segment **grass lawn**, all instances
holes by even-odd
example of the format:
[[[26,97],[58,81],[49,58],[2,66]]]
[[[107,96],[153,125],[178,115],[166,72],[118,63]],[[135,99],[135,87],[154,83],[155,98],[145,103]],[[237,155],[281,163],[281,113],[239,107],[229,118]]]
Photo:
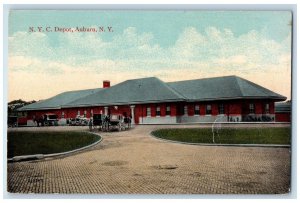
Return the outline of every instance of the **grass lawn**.
[[[69,132],[8,132],[8,141],[7,146],[8,154],[8,158],[11,158],[15,156],[25,155],[42,154],[47,154],[63,152],[72,150],[86,146],[95,142],[101,138],[99,136],[85,132],[74,132]]]
[[[272,128],[224,128],[220,129],[218,133],[216,131],[214,134],[215,143],[220,144],[290,144],[291,132],[291,127],[274,127]],[[185,129],[160,129],[152,132],[153,135],[160,138],[177,141],[192,143],[213,143],[213,134],[211,128],[190,128]]]

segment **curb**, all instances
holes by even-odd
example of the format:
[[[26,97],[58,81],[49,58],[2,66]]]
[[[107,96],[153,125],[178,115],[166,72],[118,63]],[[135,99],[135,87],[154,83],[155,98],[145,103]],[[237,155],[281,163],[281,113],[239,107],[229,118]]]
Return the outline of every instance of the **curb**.
[[[40,159],[52,157],[61,155],[65,155],[80,151],[91,147],[96,145],[102,141],[103,139],[101,135],[91,132],[87,132],[98,136],[101,138],[98,141],[86,146],[76,149],[70,151],[57,153],[49,154],[36,154],[32,155],[16,156],[12,158],[8,158],[7,161],[14,162],[25,160]]]
[[[150,136],[154,138],[165,142],[169,142],[179,144],[193,145],[202,146],[220,146],[231,147],[229,146],[236,147],[261,147],[278,148],[290,148],[291,146],[292,145],[287,145],[269,144],[219,144],[201,143],[193,143],[177,141],[165,139],[154,136],[151,131]]]

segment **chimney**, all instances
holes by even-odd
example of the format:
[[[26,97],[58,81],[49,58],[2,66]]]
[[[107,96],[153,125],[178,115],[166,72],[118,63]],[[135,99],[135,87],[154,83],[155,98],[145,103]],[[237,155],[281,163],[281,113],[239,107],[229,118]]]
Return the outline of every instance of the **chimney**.
[[[103,88],[109,88],[110,86],[110,81],[108,80],[104,80],[103,83]]]

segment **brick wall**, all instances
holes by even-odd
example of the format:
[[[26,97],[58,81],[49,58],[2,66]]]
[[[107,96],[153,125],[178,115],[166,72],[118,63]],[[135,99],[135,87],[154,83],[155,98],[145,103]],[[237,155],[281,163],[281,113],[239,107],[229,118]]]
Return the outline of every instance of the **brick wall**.
[[[211,116],[219,116],[219,110],[218,108],[220,104],[224,104],[224,111],[225,115],[234,116],[238,116],[245,115],[249,114],[249,104],[254,102],[255,106],[255,113],[259,115],[264,113],[264,105],[269,102],[269,113],[274,115],[274,102],[267,100],[227,100],[225,101],[214,101],[198,102],[186,103],[182,102],[172,103],[146,104],[135,104],[135,123],[139,123],[141,117],[147,117],[147,107],[151,107],[151,118],[157,118],[156,111],[156,107],[159,106],[160,108],[160,117],[166,117],[166,107],[170,105],[170,117],[178,117],[183,116],[184,108],[185,104],[188,108],[188,116],[194,117],[195,113],[195,105],[199,105],[200,116],[206,116],[206,105],[211,105]],[[41,116],[46,113],[53,113],[57,115],[60,120],[62,117],[62,112],[64,112],[64,118],[74,118],[78,115],[78,111],[80,111],[80,115],[83,116],[86,110],[86,117],[89,118],[91,117],[91,111],[92,109],[94,114],[105,113],[104,107],[102,106],[100,107],[87,107],[67,108],[59,110],[52,110],[30,111],[29,110],[27,119],[33,119],[33,117],[37,117]],[[131,115],[131,110],[130,105],[118,105],[116,109],[113,105],[108,107],[110,113],[115,114],[124,114]],[[282,115],[278,115],[278,120],[282,119],[287,120],[289,116]]]
[[[290,112],[285,112],[281,113],[276,113],[275,116],[275,121],[278,122],[291,122],[291,116]]]

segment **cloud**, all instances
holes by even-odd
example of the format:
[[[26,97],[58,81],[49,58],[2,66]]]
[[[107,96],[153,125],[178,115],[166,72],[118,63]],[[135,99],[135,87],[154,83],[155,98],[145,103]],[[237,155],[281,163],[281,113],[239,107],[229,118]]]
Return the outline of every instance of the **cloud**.
[[[232,56],[225,58],[227,57],[221,57],[223,58],[216,59],[214,63],[220,65],[218,66],[222,65],[224,67],[229,67],[233,68],[240,69],[240,67],[245,67],[243,66],[247,65],[248,59],[245,55],[234,55],[236,56]]]
[[[234,36],[233,32],[229,29],[219,30],[214,27],[209,27],[205,29],[204,33],[200,33],[195,28],[191,27],[185,30],[179,37],[171,51],[176,58],[184,59],[189,61],[191,60],[198,61],[198,60],[210,62],[219,60],[221,67],[223,64],[224,60],[230,60],[238,56],[243,58],[244,63],[246,58],[249,63],[254,63],[262,65],[271,63],[276,65],[279,61],[278,60],[282,54],[290,53],[286,50],[286,46],[290,47],[291,44],[290,37],[282,42],[276,42],[273,40],[267,38],[260,33],[254,30],[239,36]],[[224,59],[223,61],[218,59]]]
[[[129,27],[120,34],[116,34],[111,40],[104,40],[100,33],[54,33],[47,35],[43,33],[34,33],[18,32],[12,35],[9,39],[9,56],[22,56],[36,58],[41,58],[48,61],[58,61],[70,64],[80,64],[84,65],[91,61],[100,59],[118,61],[137,61],[140,65],[146,64],[150,61],[165,62],[166,65],[171,62],[184,61],[206,61],[207,63],[220,61],[219,62],[229,61],[238,56],[248,60],[249,63],[266,64],[272,63],[277,64],[279,59],[282,55],[290,52],[290,36],[282,42],[277,42],[264,36],[263,32],[252,30],[245,34],[236,37],[230,29],[219,30],[215,27],[208,27],[201,33],[193,27],[187,27],[178,37],[174,45],[166,48],[154,43],[154,37],[152,33],[138,33],[137,29],[133,27]]]
[[[53,61],[42,60],[37,58],[33,58],[21,56],[11,56],[10,58],[9,56],[8,64],[10,72],[24,72],[33,74],[33,75],[37,73],[52,74],[64,74],[64,68],[66,65],[62,63],[60,63]]]
[[[35,56],[39,57],[46,56],[52,56],[55,49],[51,46],[49,42],[49,38],[46,34],[38,32],[34,33],[20,32],[16,32],[12,36],[8,38],[9,51],[9,55],[20,56]]]
[[[263,31],[252,30],[247,33],[237,36],[229,29],[219,29],[215,27],[208,27],[204,30],[200,31],[193,27],[186,27],[171,47],[164,47],[154,42],[154,35],[150,33],[140,32],[134,27],[129,27],[119,34],[115,34],[110,40],[103,38],[101,34],[93,33],[53,33],[49,35],[42,33],[15,32],[9,39],[9,75],[15,80],[10,80],[10,87],[16,89],[28,85],[27,91],[37,85],[29,83],[24,83],[25,80],[23,76],[35,78],[37,84],[42,83],[50,86],[54,81],[58,84],[65,80],[64,86],[56,85],[57,89],[46,93],[49,95],[72,89],[76,86],[80,89],[98,87],[101,80],[109,79],[116,83],[132,78],[156,76],[166,81],[170,81],[227,75],[238,75],[255,81],[289,97],[289,86],[285,86],[286,90],[282,88],[280,75],[285,78],[288,84],[290,80],[291,64],[291,35],[281,42],[275,41],[267,38]],[[39,93],[46,94],[44,90]]]

